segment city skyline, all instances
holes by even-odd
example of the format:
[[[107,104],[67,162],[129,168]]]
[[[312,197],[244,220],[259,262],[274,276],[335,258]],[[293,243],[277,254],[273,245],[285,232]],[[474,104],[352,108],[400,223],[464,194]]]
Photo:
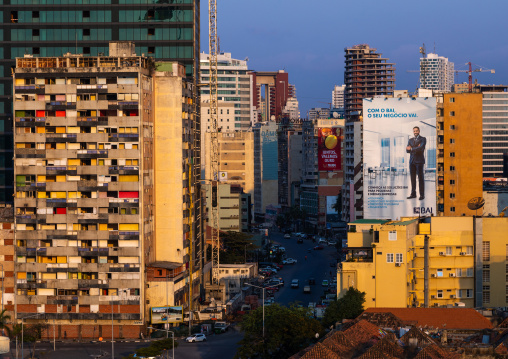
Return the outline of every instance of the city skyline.
[[[276,2],[261,1],[258,6],[268,10],[261,16],[242,16],[253,11],[252,5],[245,2],[218,2],[218,33],[221,51],[231,52],[233,57],[240,59],[249,58],[249,69],[260,71],[274,71],[282,69],[288,72],[290,81],[298,90],[298,97],[302,117],[306,117],[307,111],[313,107],[327,107],[331,101],[330,92],[334,86],[344,84],[344,48],[367,43],[396,65],[396,89],[414,91],[418,87],[419,77],[417,73],[407,73],[408,70],[419,70],[420,48],[424,42],[428,53],[434,52],[454,62],[456,70],[466,70],[468,61],[489,69],[495,69],[496,73],[474,73],[473,78],[484,84],[508,84],[508,69],[504,64],[508,58],[508,45],[500,42],[498,34],[503,33],[503,15],[508,9],[508,3],[498,0],[489,2],[488,6],[478,7],[471,1],[445,3],[432,0],[425,3],[425,6],[417,6],[398,0],[388,2],[347,3],[325,0],[318,3],[313,17],[302,1],[281,0]],[[202,16],[201,25],[202,50],[208,52],[208,16]],[[467,74],[461,72],[454,78],[458,83],[467,82]],[[201,14],[208,14],[208,2],[201,2]]]

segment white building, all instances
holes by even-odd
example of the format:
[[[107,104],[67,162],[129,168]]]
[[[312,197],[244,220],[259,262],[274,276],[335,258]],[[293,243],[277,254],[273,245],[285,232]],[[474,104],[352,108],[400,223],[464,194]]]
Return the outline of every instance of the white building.
[[[283,110],[284,115],[288,116],[291,120],[296,120],[300,118],[299,103],[296,97],[291,97],[286,101],[286,105]]]
[[[343,108],[344,106],[344,97],[345,85],[335,85],[334,89],[332,92],[332,107],[335,108]]]
[[[435,92],[450,92],[454,83],[454,63],[449,61],[448,58],[443,57],[433,53],[429,53],[426,58],[420,58],[420,84],[421,88],[433,90]]]
[[[231,58],[231,53],[221,53],[217,56],[218,66],[218,105],[219,109],[218,118],[218,128],[223,132],[247,130],[251,127],[253,117],[252,104],[251,77],[248,73],[247,59],[243,60],[239,60]],[[210,78],[210,72],[209,55],[205,53],[200,53],[201,102],[201,110],[202,122],[201,133],[210,132],[210,110],[209,106],[210,96],[210,90],[208,85]]]

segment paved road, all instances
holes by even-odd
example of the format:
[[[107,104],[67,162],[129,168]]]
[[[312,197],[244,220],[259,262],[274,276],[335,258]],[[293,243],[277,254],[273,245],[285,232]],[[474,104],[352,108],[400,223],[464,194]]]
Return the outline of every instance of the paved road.
[[[287,256],[297,260],[297,264],[291,265],[286,265],[277,275],[281,276],[285,282],[285,286],[275,294],[275,301],[284,305],[297,301],[306,307],[309,302],[319,302],[324,290],[321,284],[323,279],[327,279],[336,278],[336,266],[338,254],[335,247],[324,245],[324,250],[309,250],[318,244],[306,239],[301,245],[296,242],[296,238],[284,239],[282,234],[278,233],[271,233],[271,239],[274,243],[278,243],[285,247]],[[316,284],[311,286],[311,294],[303,294],[303,288],[311,277],[315,279]],[[291,289],[290,284],[292,279],[299,279],[301,286],[297,289]],[[329,265],[333,263],[333,268]],[[307,260],[304,259],[307,255]]]
[[[234,356],[238,347],[237,343],[242,339],[243,335],[237,329],[232,329],[224,334],[208,336],[207,342],[195,343],[186,343],[183,339],[178,339],[179,346],[175,350],[175,357],[179,359],[232,359]],[[36,347],[36,353],[39,358],[50,359],[91,359],[96,358],[107,359],[111,358],[111,342],[99,343],[84,342],[82,343],[72,342],[66,343],[56,342],[56,351],[53,351],[53,343],[38,343]],[[149,342],[129,343],[125,343],[119,342],[115,344],[115,358],[120,359],[132,353],[137,349],[148,346]],[[12,355],[4,354],[2,359],[15,358],[15,347],[12,347]],[[31,357],[28,349],[25,345],[24,354],[25,359]],[[21,351],[19,348],[19,358],[21,358]],[[171,351],[168,356],[171,358]]]

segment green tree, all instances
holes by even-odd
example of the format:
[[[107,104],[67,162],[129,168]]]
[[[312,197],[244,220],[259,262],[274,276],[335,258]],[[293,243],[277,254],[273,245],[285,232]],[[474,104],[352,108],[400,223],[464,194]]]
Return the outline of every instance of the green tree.
[[[224,264],[233,264],[244,263],[246,257],[252,256],[251,252],[257,248],[250,239],[252,236],[245,233],[228,231],[229,232],[221,232],[220,235],[221,244],[220,253],[220,262]]]
[[[263,340],[263,314],[262,307],[256,309],[245,316],[241,326],[242,331],[244,331],[244,338],[239,342],[240,346],[236,354],[235,358],[288,358],[302,349],[308,346],[315,337],[316,333],[322,334],[323,329],[319,322],[311,317],[308,308],[299,308],[295,306],[287,307],[276,304],[265,306],[265,336]]]
[[[171,350],[173,345],[173,339],[171,338],[151,342],[150,346],[142,348],[136,350],[136,354],[138,358],[141,357],[151,357],[160,355],[166,350]],[[123,359],[128,359],[135,358],[134,354],[129,355]],[[178,345],[178,342],[175,341],[175,349]]]
[[[43,324],[37,323],[39,324],[26,325],[24,326],[23,341],[28,343],[32,343],[33,344],[32,349],[32,359],[34,358],[35,354],[35,349],[37,341],[38,341],[42,338],[42,334],[45,329],[45,325]]]
[[[0,313],[0,330],[1,330],[3,335],[6,336],[10,336],[11,331],[8,325],[8,322],[9,324],[11,318],[10,316],[6,314],[7,309],[5,309],[1,312]]]
[[[324,317],[322,321],[324,327],[327,328],[344,319],[353,319],[360,315],[364,311],[363,305],[365,302],[365,292],[361,292],[351,286],[343,297],[329,304],[325,311]]]

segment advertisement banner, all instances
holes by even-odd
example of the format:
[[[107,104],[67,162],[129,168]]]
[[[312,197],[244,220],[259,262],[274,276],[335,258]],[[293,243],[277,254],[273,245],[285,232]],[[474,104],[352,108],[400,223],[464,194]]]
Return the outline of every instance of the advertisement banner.
[[[425,216],[436,215],[436,97],[424,98],[376,98],[363,100],[363,157],[364,219],[390,219],[394,220],[410,216]]]
[[[318,128],[318,167],[319,171],[338,171],[342,169],[341,148],[341,128],[330,127],[328,128]]]
[[[174,323],[183,322],[183,306],[170,306],[168,307],[151,307],[151,323],[153,324]]]

